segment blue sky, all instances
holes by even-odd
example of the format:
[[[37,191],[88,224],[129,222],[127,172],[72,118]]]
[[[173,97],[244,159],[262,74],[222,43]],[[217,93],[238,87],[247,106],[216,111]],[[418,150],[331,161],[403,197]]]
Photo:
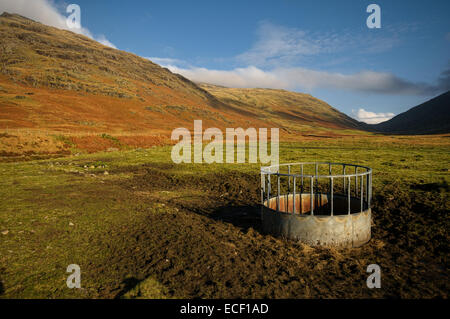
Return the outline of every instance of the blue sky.
[[[296,0],[262,1],[118,1],[73,0],[81,9],[81,21],[84,33],[99,41],[150,59],[193,80],[238,87],[272,87],[310,93],[351,116],[371,122],[376,122],[402,112],[449,89],[450,56],[450,1],[368,1],[356,0],[340,1],[330,0],[302,1]],[[26,0],[1,0],[0,11],[14,10],[48,24],[59,26],[57,14],[64,18],[67,2],[60,1],[34,0],[35,8]],[[381,8],[381,29],[370,29],[366,26],[367,6],[376,2]]]

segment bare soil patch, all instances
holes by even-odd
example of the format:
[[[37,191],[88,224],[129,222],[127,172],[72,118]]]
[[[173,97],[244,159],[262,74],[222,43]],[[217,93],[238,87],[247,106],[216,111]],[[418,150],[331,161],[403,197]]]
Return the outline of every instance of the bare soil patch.
[[[100,297],[120,297],[140,281],[150,276],[157,279],[168,291],[169,297],[234,298],[242,297],[259,298],[314,298],[318,297],[337,298],[392,297],[412,298],[435,297],[448,297],[448,240],[449,218],[445,200],[438,194],[427,192],[410,192],[393,183],[375,191],[373,236],[371,241],[361,248],[342,250],[327,248],[315,248],[263,234],[260,230],[258,176],[235,171],[197,176],[177,175],[171,172],[172,164],[146,165],[133,169],[134,178],[120,183],[124,190],[122,196],[136,196],[140,201],[157,202],[160,209],[150,212],[144,223],[135,228],[111,234],[111,253],[106,263],[118,268],[119,273],[128,272],[135,274],[114,286],[101,288]],[[380,265],[382,272],[382,289],[370,289],[366,288],[367,266],[374,263]],[[91,265],[90,272],[104,271],[106,266]]]

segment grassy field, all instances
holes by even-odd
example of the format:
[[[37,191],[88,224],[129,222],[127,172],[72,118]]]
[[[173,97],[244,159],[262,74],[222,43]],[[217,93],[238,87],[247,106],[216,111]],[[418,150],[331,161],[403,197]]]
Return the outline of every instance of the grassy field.
[[[448,297],[449,162],[450,136],[384,136],[359,130],[366,127],[311,95],[271,89],[235,89],[195,83],[136,55],[106,47],[83,36],[47,26],[17,15],[4,13],[0,20],[0,298],[213,298],[420,297]],[[313,247],[268,236],[261,232],[259,164],[174,164],[171,159],[170,134],[177,127],[192,128],[195,119],[202,118],[204,127],[235,127],[280,128],[280,159],[282,163],[304,161],[334,161],[360,164],[373,167],[373,238],[368,244],[360,248],[341,250]],[[382,289],[371,290],[366,287],[366,266],[374,262],[382,267]],[[80,264],[82,289],[68,289],[66,269],[69,264]]]
[[[338,250],[327,248],[314,248],[260,233],[259,207],[259,164],[173,164],[170,158],[171,146],[16,162],[0,163],[0,298],[168,298],[199,297],[208,298],[261,297],[278,298],[353,297],[448,297],[449,285],[448,271],[449,181],[450,140],[448,136],[410,137],[390,136],[362,136],[329,139],[310,138],[300,142],[281,144],[279,161],[334,161],[363,164],[373,168],[374,198],[372,240],[361,248]],[[382,270],[382,288],[370,290],[366,286],[366,266],[373,263],[379,264]],[[68,264],[77,264],[81,266],[82,289],[68,289],[66,285]]]

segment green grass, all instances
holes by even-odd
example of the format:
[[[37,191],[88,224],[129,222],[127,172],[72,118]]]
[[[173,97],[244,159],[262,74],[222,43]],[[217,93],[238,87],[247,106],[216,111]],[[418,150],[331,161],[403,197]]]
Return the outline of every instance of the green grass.
[[[166,299],[165,287],[161,285],[158,281],[150,277],[140,282],[130,290],[123,295],[123,299]]]
[[[126,234],[138,226],[151,214],[164,212],[173,209],[160,204],[157,200],[137,200],[119,183],[133,178],[134,170],[146,165],[178,177],[235,171],[258,175],[260,164],[182,164],[160,168],[165,163],[171,163],[170,155],[171,147],[167,146],[143,150],[103,153],[67,157],[58,159],[10,163],[0,163],[0,284],[0,296],[4,298],[72,298],[124,296],[129,298],[166,296],[164,286],[153,278],[148,279],[129,291],[111,291],[110,287],[122,287],[127,278],[139,278],[132,265],[122,268],[106,264],[114,254],[120,261],[120,250],[122,246],[131,247],[136,242]],[[410,192],[419,192],[421,185],[429,185],[445,199],[448,195],[448,184],[450,180],[448,170],[449,150],[447,146],[419,145],[398,143],[393,139],[386,142],[372,143],[362,140],[333,141],[296,143],[283,143],[280,148],[280,162],[319,161],[334,161],[366,165],[373,168],[374,194],[386,185],[396,183]],[[80,264],[82,271],[82,289],[68,289],[65,284],[67,264]],[[150,198],[158,198],[157,190]],[[122,241],[119,246],[116,241],[118,237]],[[147,278],[140,277],[138,282]]]
[[[66,146],[69,147],[71,154],[75,154],[80,152],[76,145],[69,137],[60,134],[58,135],[53,135],[53,137],[56,141],[61,142]]]

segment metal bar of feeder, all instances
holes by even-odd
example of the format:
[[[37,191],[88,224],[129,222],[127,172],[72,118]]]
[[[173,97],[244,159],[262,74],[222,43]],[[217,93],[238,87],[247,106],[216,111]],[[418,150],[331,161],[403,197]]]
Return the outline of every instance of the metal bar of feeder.
[[[372,174],[368,174],[370,183],[368,194],[369,192],[369,201],[367,203],[367,208],[369,209],[371,204],[370,204],[372,201]]]
[[[285,209],[288,214],[289,210],[289,196],[291,192],[290,193],[291,177],[291,165],[288,165],[288,173],[289,177],[288,184],[288,191],[286,195],[286,200],[285,204],[286,209]]]
[[[348,180],[348,214],[352,213],[351,212],[351,184],[350,185],[351,181],[351,177],[349,175]]]
[[[299,200],[299,214],[301,215],[303,213],[302,204],[303,200],[302,196],[303,192],[303,173],[301,176],[302,183],[300,191]],[[303,165],[302,167],[302,172],[303,170]]]
[[[364,203],[363,196],[363,186],[364,180],[362,175],[361,178],[360,192],[361,202],[361,206],[360,210],[362,213],[363,209],[363,201]]]
[[[292,166],[288,165],[288,173],[289,177],[288,186],[288,193],[290,192],[291,176],[291,167]]]
[[[297,213],[296,212],[296,178],[294,175],[293,180],[293,214]]]
[[[318,176],[318,163],[316,163],[315,166],[315,190],[316,188],[315,195],[315,206],[319,208],[320,207],[319,198],[318,194],[319,194]]]
[[[366,186],[367,184],[366,191],[367,189],[366,194],[366,202],[369,203],[369,185],[370,183],[369,179],[369,175],[366,175]]]
[[[277,212],[281,211],[280,210],[280,176],[278,172],[277,177],[277,202],[276,204],[277,208]]]
[[[344,163],[343,168],[343,176],[344,174],[343,179],[343,192],[345,195],[346,189],[346,182],[345,178],[346,172],[346,166]]]
[[[358,185],[357,172],[358,168],[359,167],[355,166],[355,197],[359,196],[358,195]]]
[[[311,187],[310,192],[310,201],[311,215],[314,215],[314,211],[313,213],[314,208],[314,204],[313,200],[314,196],[313,179],[313,176],[311,176],[310,187]]]
[[[304,169],[303,168],[303,164],[301,164],[301,193],[305,192],[304,191],[304,182],[303,173]]]
[[[334,214],[334,202],[333,185],[333,177],[330,178],[331,188],[330,194],[331,204],[331,216],[335,215]]]
[[[333,164],[329,163],[329,175],[331,176],[332,170],[332,166],[331,165]],[[331,178],[330,179],[330,189],[331,187]]]
[[[261,173],[261,204],[264,205],[264,201],[265,185],[265,174],[263,173]]]

